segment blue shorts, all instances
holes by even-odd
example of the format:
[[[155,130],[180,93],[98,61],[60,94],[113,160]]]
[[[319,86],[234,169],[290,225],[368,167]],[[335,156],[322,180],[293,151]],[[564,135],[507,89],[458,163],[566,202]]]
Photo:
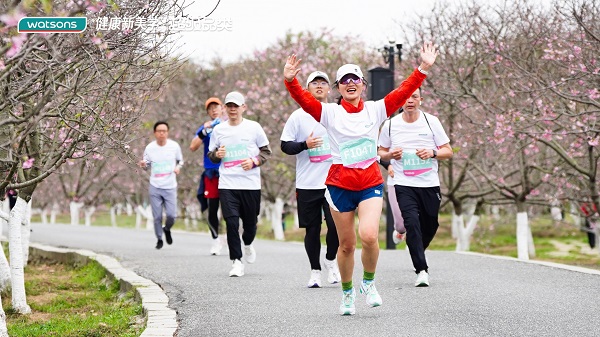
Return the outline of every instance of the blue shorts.
[[[361,202],[370,198],[376,197],[383,198],[383,189],[384,185],[380,184],[360,191],[352,191],[333,186],[327,186],[325,196],[330,206],[335,210],[339,212],[344,212],[355,211],[359,204]]]

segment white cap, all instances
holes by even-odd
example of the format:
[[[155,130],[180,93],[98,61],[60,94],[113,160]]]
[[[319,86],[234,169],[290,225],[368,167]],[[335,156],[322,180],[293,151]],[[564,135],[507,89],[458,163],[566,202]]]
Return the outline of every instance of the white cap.
[[[233,103],[239,106],[241,106],[245,104],[245,100],[243,95],[238,92],[234,91],[229,93],[228,93],[225,98],[224,104]]]
[[[306,85],[308,88],[309,83],[313,81],[314,79],[319,77],[325,79],[328,84],[330,84],[330,81],[326,73],[319,71],[314,71],[309,75],[307,79]]]
[[[336,78],[336,82],[340,81],[342,77],[348,74],[353,74],[357,76],[362,79],[364,76],[359,66],[358,66],[354,64],[346,64],[342,66],[337,70]]]

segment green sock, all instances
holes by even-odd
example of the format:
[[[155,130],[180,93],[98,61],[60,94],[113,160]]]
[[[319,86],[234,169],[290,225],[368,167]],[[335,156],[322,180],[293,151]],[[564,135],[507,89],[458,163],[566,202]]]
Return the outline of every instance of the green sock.
[[[353,288],[353,284],[352,281],[348,281],[350,282],[342,282],[342,290],[344,291],[348,291],[352,289]]]
[[[370,272],[364,271],[363,274],[363,279],[364,281],[368,281],[372,282],[374,280],[375,272]]]

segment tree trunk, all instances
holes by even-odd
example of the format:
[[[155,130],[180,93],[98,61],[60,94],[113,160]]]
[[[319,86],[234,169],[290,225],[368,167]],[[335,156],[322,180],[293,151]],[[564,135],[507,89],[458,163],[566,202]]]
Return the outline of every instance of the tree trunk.
[[[297,206],[293,209],[294,219],[294,229],[297,230],[300,228],[299,225],[299,218],[298,213]]]
[[[26,267],[28,263],[29,249],[29,244],[31,232],[31,206],[32,202],[31,200],[27,203],[25,211],[24,218],[21,224],[21,240],[23,256],[23,267]]]
[[[8,215],[10,212],[9,202],[8,198],[6,198],[2,201],[0,201],[0,211],[1,211]],[[0,235],[2,235],[4,227],[8,225],[8,221],[0,217]]]
[[[40,215],[42,224],[46,225],[47,223],[48,225],[48,211],[46,207],[45,207],[41,209]]]
[[[27,314],[31,312],[31,310],[26,301],[26,297],[24,281],[24,266],[22,244],[21,230],[23,218],[25,214],[27,206],[27,202],[19,196],[15,205],[10,214],[9,229],[9,251],[11,276],[12,298],[12,305],[15,311],[22,314]]]
[[[284,203],[281,198],[276,198],[275,204],[272,204],[270,217],[275,239],[278,240],[285,240],[284,235],[282,224],[282,216]]]
[[[491,208],[492,218],[495,220],[500,220],[500,210],[499,206],[495,205],[494,204]]]
[[[140,230],[142,222],[143,214],[142,215],[143,210],[142,206],[138,205],[136,208],[136,217],[135,228]]]
[[[152,212],[151,205],[147,205],[144,213],[146,220],[146,229],[152,231],[154,230],[154,225],[153,221],[154,221]]]
[[[51,209],[50,222],[52,224],[56,224],[56,217],[60,210],[60,209],[57,203],[55,202],[52,207]]]
[[[115,206],[113,204],[110,208],[110,213],[111,223],[112,227],[117,227],[117,223],[116,214]],[[137,218],[136,220],[136,228],[137,226]]]
[[[96,209],[96,207],[94,206],[88,206],[90,207],[86,207],[84,211],[85,219],[85,226],[89,227],[90,225],[91,227],[91,219]]]
[[[79,225],[79,213],[80,209],[83,205],[83,203],[72,201],[71,201],[69,205],[70,209],[71,223],[71,225]]]
[[[6,315],[1,305],[0,306],[0,337],[9,337],[7,330],[6,321]]]
[[[133,208],[131,204],[130,203],[126,203],[126,213],[128,216],[132,216],[133,214]]]
[[[517,214],[517,227],[516,232],[518,255],[518,259],[523,260],[529,260],[529,254],[528,250],[530,233],[528,223],[528,216],[526,211],[519,211]]]

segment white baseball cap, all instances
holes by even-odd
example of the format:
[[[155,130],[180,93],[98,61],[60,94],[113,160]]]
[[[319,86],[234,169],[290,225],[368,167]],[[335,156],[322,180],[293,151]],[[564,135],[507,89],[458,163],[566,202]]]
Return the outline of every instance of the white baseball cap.
[[[309,83],[311,83],[314,79],[319,77],[325,79],[328,84],[330,84],[330,81],[326,73],[319,71],[314,71],[309,75],[307,79],[306,85],[308,88]]]
[[[336,78],[336,82],[340,81],[342,77],[348,74],[353,74],[357,76],[362,79],[364,76],[359,66],[358,66],[354,64],[346,64],[342,66],[337,70]]]
[[[225,99],[224,104],[233,103],[239,106],[241,106],[245,104],[245,100],[243,95],[238,92],[234,91],[227,94]]]

